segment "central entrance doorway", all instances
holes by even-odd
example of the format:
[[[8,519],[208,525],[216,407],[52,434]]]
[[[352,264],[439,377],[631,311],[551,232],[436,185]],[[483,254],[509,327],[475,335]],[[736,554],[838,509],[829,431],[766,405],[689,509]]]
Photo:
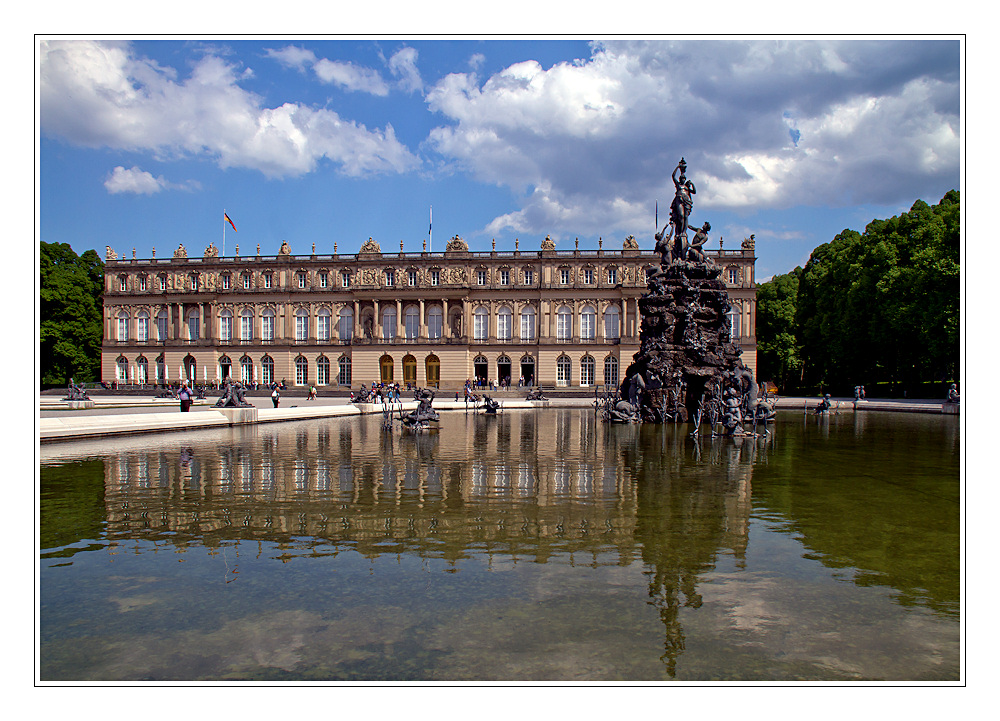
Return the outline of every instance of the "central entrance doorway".
[[[480,355],[475,358],[474,363],[474,372],[476,384],[485,383],[488,379],[489,375],[488,370],[488,361],[485,357]]]
[[[535,384],[535,365],[534,358],[528,355],[522,357],[520,364],[521,369],[520,374],[523,378],[526,387],[531,386]]]
[[[498,358],[497,365],[497,379],[499,383],[509,386],[511,379],[511,359],[505,355],[503,355]]]

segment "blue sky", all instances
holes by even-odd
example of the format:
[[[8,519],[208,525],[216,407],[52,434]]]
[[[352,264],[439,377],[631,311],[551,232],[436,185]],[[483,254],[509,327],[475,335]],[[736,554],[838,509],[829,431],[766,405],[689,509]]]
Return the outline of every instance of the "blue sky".
[[[628,234],[652,249],[656,202],[662,226],[673,191],[670,173],[682,155],[697,189],[692,221],[712,223],[710,247],[734,247],[751,232],[756,236],[759,280],[805,263],[812,249],[847,227],[861,231],[869,220],[905,212],[918,197],[932,204],[961,183],[960,41],[953,39],[645,39],[605,40],[241,39],[129,40],[71,37],[37,39],[39,239],[70,244],[77,252],[109,245],[121,254],[168,257],[180,243],[199,256],[211,242],[222,248],[224,208],[239,230],[225,233],[226,253],[274,253],[285,239],[296,253],[354,252],[371,236],[387,251],[420,251],[433,205],[433,250],[458,233],[474,250],[509,249],[535,250],[548,234],[563,248],[619,247]]]

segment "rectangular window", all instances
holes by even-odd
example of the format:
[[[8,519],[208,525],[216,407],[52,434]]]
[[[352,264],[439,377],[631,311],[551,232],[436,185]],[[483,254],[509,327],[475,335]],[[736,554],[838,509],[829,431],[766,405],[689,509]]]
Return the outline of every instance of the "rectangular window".
[[[317,331],[319,340],[324,341],[330,341],[330,315],[318,315],[318,327]]]
[[[158,340],[162,341],[167,339],[167,319],[166,314],[162,316],[158,316],[156,320]]]
[[[442,320],[443,316],[439,313],[434,313],[429,316],[428,321],[428,334],[429,338],[434,339],[441,338],[442,334]]]
[[[487,285],[487,271],[483,270],[477,270],[477,277],[478,285]]]
[[[439,285],[440,279],[440,271],[436,270],[431,270],[431,286],[435,286]]]
[[[272,288],[273,278],[273,273],[265,273],[263,277],[264,283],[264,289],[268,289]]]
[[[324,272],[319,274],[319,286],[322,288],[328,288],[328,274]]]
[[[612,285],[617,285],[617,269],[613,268],[608,268],[608,283]]]
[[[148,340],[148,318],[142,317],[137,318],[137,340],[144,342]]]
[[[582,339],[594,339],[595,335],[595,327],[596,315],[592,313],[585,313],[581,315],[581,323],[580,334]]]
[[[350,273],[342,270],[341,275],[341,284],[343,288],[348,288],[350,285]]]
[[[388,287],[394,287],[394,271],[386,271],[385,275],[386,285]]]
[[[264,315],[262,318],[262,339],[268,341],[273,341],[274,337],[274,315]]]
[[[353,315],[349,316],[343,314],[339,316],[339,336],[341,340],[349,341],[353,339],[353,332],[354,328],[353,323]]]
[[[248,341],[252,340],[253,334],[253,317],[249,315],[243,315],[240,320],[240,339],[243,341]]]
[[[512,315],[508,313],[502,313],[497,316],[497,339],[508,340],[511,338]]]
[[[227,273],[221,276],[221,285],[223,290],[230,290],[230,277]]]
[[[524,270],[524,284],[530,286],[534,284],[533,278],[534,274],[532,270]]]
[[[535,333],[535,315],[532,313],[521,313],[521,339],[526,340],[530,340],[534,339]]]
[[[408,273],[408,282],[410,286],[417,286],[417,272],[411,269]]]
[[[322,385],[329,385],[329,363],[319,363],[317,366],[317,384]]]
[[[230,341],[232,338],[232,316],[222,316],[220,319],[220,340],[225,341]]]
[[[167,286],[167,284],[166,277],[161,275],[160,277],[159,275],[159,290],[161,291],[165,291]]]
[[[189,318],[189,340],[198,340],[200,336],[200,318],[197,316],[193,316]]]
[[[191,287],[192,291],[198,291],[199,283],[199,279],[198,275],[194,274],[191,277]]]
[[[570,273],[569,269],[560,269],[560,280],[561,284],[569,284],[570,280]]]
[[[297,341],[306,341],[308,338],[308,318],[305,316],[296,316],[295,321],[295,337]]]
[[[730,285],[736,285],[738,282],[738,269],[734,267],[728,269],[728,277]]]
[[[298,273],[298,288],[302,289],[306,288],[306,273]]]
[[[119,317],[117,327],[117,341],[124,341],[128,340],[128,319],[125,317]]]
[[[146,276],[140,276],[139,281],[139,291],[147,291],[147,280]]]
[[[249,273],[245,273],[242,275],[243,285],[243,289],[251,289],[251,277]]]
[[[586,284],[593,284],[593,269],[584,269],[583,276],[583,282]]]
[[[510,274],[510,270],[500,270],[500,284],[503,286],[509,285]]]
[[[486,340],[488,336],[488,316],[484,313],[477,313],[474,317],[474,340]]]
[[[557,339],[562,340],[569,340],[571,337],[571,325],[572,317],[570,313],[559,313],[557,316]]]
[[[405,336],[408,339],[415,339],[418,337],[419,327],[419,313],[408,313],[404,316]]]

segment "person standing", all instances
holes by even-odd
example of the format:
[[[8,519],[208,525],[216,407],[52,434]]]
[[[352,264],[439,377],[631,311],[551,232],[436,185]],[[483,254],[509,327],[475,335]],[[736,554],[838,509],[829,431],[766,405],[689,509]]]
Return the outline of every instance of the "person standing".
[[[192,395],[186,380],[182,380],[180,389],[178,393],[178,397],[180,400],[180,412],[189,412],[191,404],[191,399]]]
[[[273,407],[278,408],[279,406],[280,394],[277,387],[272,390],[271,398],[273,403]]]

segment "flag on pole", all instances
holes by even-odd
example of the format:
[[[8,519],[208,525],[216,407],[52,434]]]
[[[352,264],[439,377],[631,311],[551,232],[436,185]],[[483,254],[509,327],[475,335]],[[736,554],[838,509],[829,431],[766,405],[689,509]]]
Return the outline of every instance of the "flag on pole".
[[[237,231],[233,222],[229,217],[228,214],[224,212],[224,218],[233,228],[234,232],[238,232]]]

